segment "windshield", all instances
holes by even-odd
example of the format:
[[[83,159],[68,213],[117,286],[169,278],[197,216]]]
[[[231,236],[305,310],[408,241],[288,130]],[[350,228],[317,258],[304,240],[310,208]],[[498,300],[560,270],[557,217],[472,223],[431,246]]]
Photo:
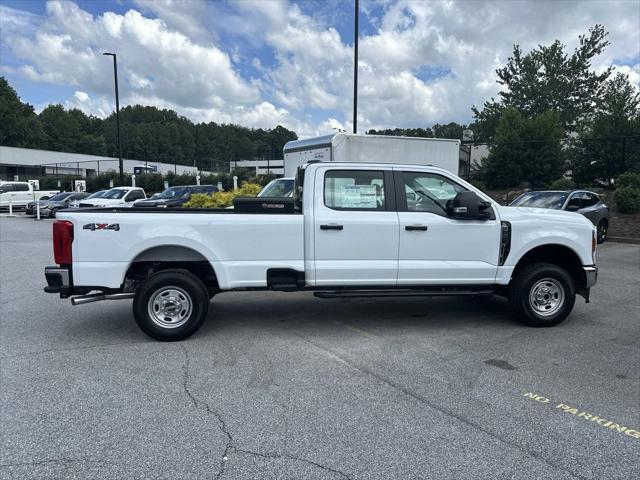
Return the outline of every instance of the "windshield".
[[[278,179],[273,181],[264,188],[257,196],[260,197],[286,197],[291,196],[294,186],[294,179]]]
[[[112,189],[105,192],[105,194],[99,198],[110,199],[119,199],[123,198],[126,193],[128,193],[128,191],[123,189]]]
[[[158,199],[175,199],[190,195],[189,194],[189,189],[184,187],[170,187],[159,194],[159,195],[153,198]]]
[[[91,194],[87,197],[86,197],[87,199],[98,198],[102,198],[104,195],[108,190],[101,190]]]
[[[528,207],[532,207],[554,209],[561,209],[565,202],[568,195],[568,192],[530,192],[522,195],[512,202],[510,206]]]
[[[61,192],[63,193],[59,193],[52,196],[47,200],[51,201],[61,201],[65,199],[71,195],[71,192]]]

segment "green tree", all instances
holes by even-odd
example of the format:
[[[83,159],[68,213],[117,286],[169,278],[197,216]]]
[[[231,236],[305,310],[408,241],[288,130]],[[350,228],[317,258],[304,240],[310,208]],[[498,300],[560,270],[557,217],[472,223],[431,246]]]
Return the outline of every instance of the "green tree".
[[[465,125],[458,124],[454,122],[451,122],[445,125],[435,124],[432,128],[434,133],[434,137],[437,138],[455,139],[462,140],[463,135],[463,131],[467,128]]]
[[[74,114],[66,111],[62,105],[48,105],[40,114],[39,118],[44,130],[46,136],[45,143],[45,148],[49,150],[76,153],[78,152],[78,146],[82,136],[80,124]]]
[[[44,140],[44,135],[42,127],[32,106],[22,102],[14,89],[12,88],[4,77],[0,77],[0,144],[6,146],[36,148],[40,148]]]
[[[626,75],[619,73],[605,84],[602,95],[598,102],[595,116],[581,129],[574,151],[575,160],[573,166],[574,178],[581,183],[590,183],[597,179],[611,183],[612,179],[627,171],[640,170],[640,95],[633,86]]]
[[[556,112],[550,110],[528,119],[516,108],[508,107],[503,112],[498,124],[495,136],[495,142],[491,147],[489,155],[483,163],[480,172],[481,178],[488,187],[495,188],[502,188],[513,187],[525,181],[534,187],[543,185],[560,177],[564,170],[563,154],[560,142],[563,135],[558,116]]]
[[[499,120],[505,107],[515,107],[527,118],[531,118],[549,110],[556,112],[560,126],[566,134],[574,132],[578,123],[591,118],[597,109],[601,91],[612,71],[611,67],[598,74],[592,68],[592,60],[603,52],[609,43],[606,39],[607,33],[602,25],[596,25],[585,35],[580,35],[578,45],[571,55],[565,52],[566,46],[557,40],[548,46],[540,45],[525,55],[518,45],[514,46],[513,53],[504,67],[496,70],[497,82],[504,88],[498,95],[498,100],[493,98],[484,104],[483,108],[471,107],[475,117],[476,138],[484,141],[493,139],[497,132]]]

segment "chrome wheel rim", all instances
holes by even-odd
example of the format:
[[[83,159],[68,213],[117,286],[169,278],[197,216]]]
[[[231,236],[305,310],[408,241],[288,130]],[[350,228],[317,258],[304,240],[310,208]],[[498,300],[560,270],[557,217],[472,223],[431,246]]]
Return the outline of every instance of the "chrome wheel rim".
[[[151,296],[148,302],[148,313],[153,323],[163,328],[176,328],[185,324],[191,316],[193,303],[189,294],[184,290],[178,287],[172,286],[167,286],[159,289]]]
[[[529,303],[534,312],[538,315],[544,317],[552,316],[562,308],[565,300],[565,293],[564,288],[561,283],[554,279],[550,278],[545,278],[535,283],[531,289],[529,295]]]

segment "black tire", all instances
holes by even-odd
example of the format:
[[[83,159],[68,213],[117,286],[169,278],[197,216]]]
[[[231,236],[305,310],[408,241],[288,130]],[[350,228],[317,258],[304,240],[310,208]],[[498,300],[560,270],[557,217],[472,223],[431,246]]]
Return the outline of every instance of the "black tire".
[[[55,218],[57,209],[51,209],[49,213],[49,218]]]
[[[523,324],[533,327],[550,327],[561,323],[572,311],[575,301],[576,289],[572,277],[563,269],[555,265],[547,263],[533,263],[522,268],[517,274],[512,283],[510,290],[510,302],[515,314]]]
[[[606,239],[608,231],[608,221],[605,219],[601,219],[598,224],[597,227],[597,243],[600,244],[604,243]]]
[[[136,292],[133,303],[133,312],[137,325],[149,336],[160,341],[179,341],[192,335],[202,326],[208,314],[209,296],[207,289],[200,279],[187,270],[172,269],[158,272],[149,278]]]

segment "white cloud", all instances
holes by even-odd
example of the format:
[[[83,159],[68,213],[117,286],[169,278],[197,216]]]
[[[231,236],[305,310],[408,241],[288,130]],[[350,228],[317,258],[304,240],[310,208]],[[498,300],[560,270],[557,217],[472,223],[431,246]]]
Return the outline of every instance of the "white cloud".
[[[117,51],[123,104],[134,103],[170,108],[197,121],[230,122],[259,127],[272,127],[280,123],[304,136],[329,132],[336,128],[350,129],[353,83],[353,51],[351,35],[344,39],[331,24],[346,7],[337,1],[318,14],[306,13],[297,5],[283,0],[222,3],[135,0],[138,9],[119,14],[108,12],[95,16],[68,1],[50,0],[44,19],[0,5],[3,41],[24,64],[3,69],[34,81],[70,85],[88,96],[84,101],[76,96],[69,102],[95,114],[108,113],[112,102],[112,66],[102,51]],[[599,71],[612,64],[639,86],[640,10],[636,1],[559,2],[468,0],[424,1],[408,0],[363,2],[363,13],[378,30],[360,38],[358,123],[361,129],[403,126],[429,126],[436,122],[471,121],[470,105],[480,105],[499,91],[494,70],[505,63],[517,42],[526,51],[559,38],[571,51],[589,27],[601,22],[610,33],[611,44],[592,66]],[[247,68],[257,77],[250,79]]]

